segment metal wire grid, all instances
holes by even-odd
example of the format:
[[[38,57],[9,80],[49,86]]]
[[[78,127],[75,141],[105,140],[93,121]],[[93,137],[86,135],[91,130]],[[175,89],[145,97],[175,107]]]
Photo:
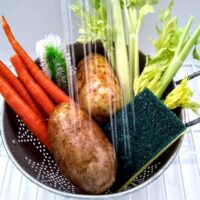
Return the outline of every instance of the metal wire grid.
[[[125,200],[135,200],[133,199],[142,200],[199,200],[200,192],[199,187],[200,189],[200,125],[197,125],[189,129],[185,136],[182,146],[178,155],[174,161],[164,174],[155,181],[149,185],[145,188],[138,191],[130,195],[121,197],[116,199]],[[12,163],[8,157],[2,144],[1,137],[0,138],[0,200],[41,200],[45,199],[52,200],[61,200],[68,199],[72,200],[72,198],[68,198],[56,195],[41,188],[40,188],[31,182],[24,176],[18,170]],[[181,69],[176,77],[177,81],[187,75],[200,70],[200,66],[193,64],[185,64]],[[198,102],[200,98],[200,78],[196,78],[189,83],[191,87],[195,92],[195,98]],[[193,119],[197,116],[190,111],[186,111],[186,120],[189,121]],[[1,97],[0,102],[3,102]]]

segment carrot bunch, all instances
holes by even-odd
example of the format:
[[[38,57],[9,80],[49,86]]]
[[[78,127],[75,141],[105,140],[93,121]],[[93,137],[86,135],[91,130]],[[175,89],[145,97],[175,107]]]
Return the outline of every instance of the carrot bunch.
[[[32,133],[50,150],[50,148],[47,130],[47,124],[44,116],[48,117],[56,105],[66,101],[69,102],[69,97],[42,72],[31,58],[15,38],[5,18],[6,17],[2,17],[2,26],[9,42],[16,53],[16,55],[12,56],[10,60],[14,67],[18,76],[17,78],[1,60],[0,63],[0,92],[6,101],[16,114],[18,114]]]

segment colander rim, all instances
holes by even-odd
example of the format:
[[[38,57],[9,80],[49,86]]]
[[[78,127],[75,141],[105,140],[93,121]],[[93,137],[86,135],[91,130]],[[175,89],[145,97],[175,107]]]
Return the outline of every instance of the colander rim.
[[[71,198],[86,199],[94,199],[111,198],[115,198],[127,195],[135,192],[143,188],[160,177],[170,165],[178,154],[180,148],[183,141],[184,135],[183,135],[177,140],[179,141],[175,150],[172,155],[159,171],[158,171],[149,179],[145,181],[139,185],[128,190],[115,193],[107,194],[92,195],[88,194],[75,194],[67,192],[57,190],[40,182],[35,178],[33,177],[27,172],[22,167],[15,158],[13,154],[11,152],[8,146],[6,141],[4,125],[3,121],[4,117],[5,109],[6,102],[3,99],[1,110],[1,130],[2,142],[9,157],[9,158],[17,169],[29,180],[33,183],[42,188],[57,195],[58,195]],[[180,113],[180,115],[182,119],[183,123],[185,121],[185,117],[184,112],[181,108]]]

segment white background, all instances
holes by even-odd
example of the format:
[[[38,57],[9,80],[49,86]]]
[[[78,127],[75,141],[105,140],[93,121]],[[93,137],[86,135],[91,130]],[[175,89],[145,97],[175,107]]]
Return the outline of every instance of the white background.
[[[179,155],[167,171],[156,181],[142,190],[123,199],[150,200],[199,200],[200,192],[200,144],[200,126],[196,126],[190,130],[186,136]],[[56,33],[68,42],[72,42],[76,39],[77,33],[73,31],[71,38],[64,38],[64,32],[62,24],[66,23],[62,21],[61,6],[60,1],[54,0],[0,0],[0,15],[4,15],[8,21],[16,37],[27,51],[34,58],[36,57],[35,48],[36,41],[44,37],[45,34]],[[3,148],[0,143],[0,200],[8,200],[46,199],[51,200],[56,199],[58,200],[65,199],[48,192],[36,186],[29,181],[16,169],[8,158]],[[158,23],[158,11],[168,5],[169,0],[160,0],[160,4],[156,8],[156,13],[145,18],[144,23],[142,27],[140,41],[140,49],[146,53],[153,54],[153,49],[148,38],[156,36],[155,29],[155,24]],[[200,0],[175,0],[175,5],[173,11],[173,13],[179,17],[179,24],[183,26],[186,24],[190,15],[195,15],[195,21],[192,29],[200,23]],[[0,59],[9,64],[9,58],[14,52],[10,47],[4,35],[1,26],[0,28]],[[191,65],[186,68],[185,72],[191,73],[192,70],[198,70],[198,66],[196,67]],[[196,80],[194,89],[198,90],[199,81]],[[194,62],[190,56],[186,62],[190,64]],[[76,21],[73,22],[73,30],[76,30]],[[75,2],[76,1],[65,0],[69,3]],[[69,23],[64,26],[70,28]],[[199,97],[200,97],[200,93],[197,92]]]
[[[16,37],[21,43],[26,50],[34,57],[36,57],[35,49],[35,45],[36,41],[44,37],[44,35],[52,32],[59,34],[63,39],[63,35],[62,24],[63,24],[61,10],[60,1],[56,0],[0,0],[0,15],[4,15],[8,21]],[[140,43],[140,49],[146,53],[151,54],[153,53],[153,49],[151,43],[149,42],[149,38],[156,37],[155,26],[159,21],[158,17],[160,8],[166,8],[170,0],[160,0],[160,4],[156,6],[156,13],[148,15],[144,20],[141,32]],[[173,14],[177,15],[179,19],[179,24],[184,27],[190,15],[195,15],[195,19],[192,29],[200,23],[200,0],[175,0],[175,6],[174,4]],[[1,28],[0,29],[0,59],[8,63],[9,58],[13,53],[7,41],[6,40]],[[66,27],[73,27],[76,31],[76,21],[71,25],[67,24],[66,20]],[[74,33],[74,34],[70,40],[75,40],[78,33]],[[76,0],[65,0],[70,4],[76,2]],[[64,38],[69,42],[69,38]]]

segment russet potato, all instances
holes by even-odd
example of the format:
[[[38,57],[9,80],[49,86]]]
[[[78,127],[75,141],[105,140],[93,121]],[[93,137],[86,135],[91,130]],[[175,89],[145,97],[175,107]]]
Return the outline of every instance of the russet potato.
[[[48,131],[51,148],[56,161],[62,172],[71,182],[84,192],[93,194],[97,194],[105,192],[109,188],[111,187],[115,180],[116,170],[116,162],[115,153],[112,144],[108,140],[99,126],[88,116],[86,112],[80,109],[79,106],[71,102],[72,103],[63,103],[58,106],[54,109],[50,115],[48,123]]]
[[[93,53],[83,58],[85,59],[80,61],[77,67],[77,81],[78,89],[79,103],[82,109],[86,110],[97,122],[101,124],[108,120],[110,116],[118,110],[122,108],[122,98],[120,86],[118,81],[107,59],[101,55]]]

